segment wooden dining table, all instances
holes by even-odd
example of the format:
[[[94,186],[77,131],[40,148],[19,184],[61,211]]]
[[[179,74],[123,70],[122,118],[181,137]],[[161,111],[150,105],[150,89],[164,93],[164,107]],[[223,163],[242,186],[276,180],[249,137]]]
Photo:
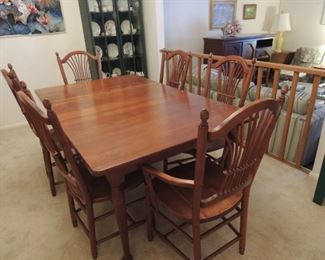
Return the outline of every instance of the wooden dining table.
[[[200,112],[203,108],[210,112],[209,124],[211,128],[215,127],[235,111],[236,107],[214,101],[204,97],[178,90],[142,77],[131,75],[51,87],[39,89],[35,92],[41,100],[47,99],[52,103],[52,107],[58,117],[67,136],[88,167],[93,176],[105,176],[112,188],[112,201],[123,247],[123,259],[133,259],[129,247],[125,199],[122,184],[126,174],[138,169],[144,164],[156,162],[185,151],[195,148],[198,128],[200,121]]]

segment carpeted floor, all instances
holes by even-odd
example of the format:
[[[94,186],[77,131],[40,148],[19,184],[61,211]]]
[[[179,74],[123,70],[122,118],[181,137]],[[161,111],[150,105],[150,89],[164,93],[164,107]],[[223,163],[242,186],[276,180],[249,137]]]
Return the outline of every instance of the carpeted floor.
[[[51,197],[44,169],[39,143],[27,126],[0,131],[0,259],[6,260],[17,259],[91,259],[88,240],[81,227],[73,228],[70,221],[64,185],[57,186],[58,193],[55,198]],[[240,259],[291,260],[318,260],[325,259],[325,208],[312,203],[312,199],[317,179],[270,158],[265,156],[256,178],[251,194],[246,252],[244,256],[239,255],[237,244],[214,259],[227,260]],[[130,245],[134,259],[180,259],[175,253],[156,236],[153,242],[147,242],[145,224],[129,233]],[[99,245],[99,259],[120,259],[122,255],[119,237]],[[225,228],[202,242],[203,254],[207,255],[221,242],[232,234]],[[113,217],[97,226],[99,235],[115,228],[115,219]],[[180,236],[176,235],[174,239],[179,245],[184,250],[191,256],[192,247]],[[133,213],[140,217],[144,215],[144,206],[140,204],[133,208]],[[106,205],[100,205],[99,210],[110,207]],[[140,187],[137,193],[143,192]]]

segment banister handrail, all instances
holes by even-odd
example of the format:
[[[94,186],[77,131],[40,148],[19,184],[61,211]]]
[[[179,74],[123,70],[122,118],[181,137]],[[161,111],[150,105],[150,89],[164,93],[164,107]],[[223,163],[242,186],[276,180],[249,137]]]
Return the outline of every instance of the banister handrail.
[[[259,61],[257,60],[255,64],[256,67],[262,67],[266,68],[273,69],[285,70],[295,72],[304,73],[312,75],[318,75],[322,77],[325,77],[325,70],[321,69],[306,67],[299,66],[286,64],[272,63],[274,62]],[[205,54],[192,52],[191,55],[193,57],[205,59],[208,59],[210,55],[209,54]],[[218,60],[222,58],[224,56],[215,55],[211,56],[213,60]],[[252,60],[249,59],[245,59],[248,65],[252,65]],[[172,51],[167,49],[162,49],[161,52],[165,52]]]

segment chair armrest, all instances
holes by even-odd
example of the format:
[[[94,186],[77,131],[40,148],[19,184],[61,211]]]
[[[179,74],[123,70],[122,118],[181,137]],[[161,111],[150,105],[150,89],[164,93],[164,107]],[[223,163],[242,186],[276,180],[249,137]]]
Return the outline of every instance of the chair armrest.
[[[183,179],[171,176],[153,167],[148,165],[145,165],[141,167],[144,174],[145,175],[151,175],[159,179],[164,182],[174,186],[182,187],[187,188],[194,188],[194,180]]]

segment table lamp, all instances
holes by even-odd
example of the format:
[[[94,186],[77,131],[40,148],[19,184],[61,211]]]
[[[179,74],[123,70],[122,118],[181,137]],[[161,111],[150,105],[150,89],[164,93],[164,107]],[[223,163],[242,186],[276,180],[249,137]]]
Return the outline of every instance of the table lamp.
[[[280,13],[275,16],[273,22],[271,29],[271,31],[277,32],[275,48],[275,52],[280,52],[282,51],[283,41],[284,43],[283,33],[286,31],[291,31],[290,16],[290,14],[288,13]]]

